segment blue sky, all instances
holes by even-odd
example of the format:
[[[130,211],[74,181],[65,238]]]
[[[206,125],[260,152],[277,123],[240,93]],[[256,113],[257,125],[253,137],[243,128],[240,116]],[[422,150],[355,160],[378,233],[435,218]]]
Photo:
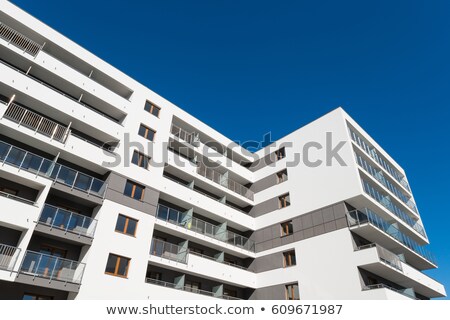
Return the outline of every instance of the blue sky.
[[[450,100],[450,2],[445,0],[421,1],[272,1],[179,1],[93,1],[79,0],[68,7],[67,2],[42,0],[38,1],[13,0],[16,4],[100,57],[234,140],[258,139],[271,130],[273,138],[278,139],[340,105],[375,138],[406,170],[431,243],[430,248],[437,257],[440,269],[427,272],[450,288],[450,259],[448,221],[450,186],[449,156]],[[218,112],[210,113],[211,107]]]

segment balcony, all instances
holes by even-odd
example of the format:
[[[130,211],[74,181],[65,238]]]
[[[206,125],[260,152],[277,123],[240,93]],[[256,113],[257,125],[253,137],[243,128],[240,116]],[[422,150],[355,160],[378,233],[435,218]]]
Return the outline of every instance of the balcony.
[[[358,164],[365,172],[369,174],[386,188],[393,194],[410,209],[415,213],[418,214],[417,208],[414,202],[411,197],[404,194],[399,188],[395,187],[393,183],[388,179],[385,176],[382,171],[375,168],[359,154],[355,152],[356,159]]]
[[[3,244],[0,244],[0,270],[4,270],[11,271],[14,269],[16,263],[21,250],[21,249],[11,246]]]
[[[195,147],[198,147],[200,142],[197,137],[196,139],[196,135],[197,134],[188,132],[172,123],[171,130],[171,134],[181,140],[182,140]]]
[[[57,207],[47,204],[45,204],[43,209],[38,219],[38,224],[41,224],[47,226],[51,229],[55,228],[64,231],[66,234],[67,232],[72,233],[78,236],[84,236],[93,239],[97,224],[97,220]]]
[[[356,249],[356,253],[358,254],[359,267],[382,278],[407,288],[411,287],[417,293],[425,297],[432,298],[441,297],[445,297],[445,289],[443,285],[406,263],[403,256],[394,253],[378,244],[371,244],[361,246]]]
[[[161,220],[184,228],[199,234],[207,236],[211,238],[246,250],[251,252],[255,252],[255,242],[245,237],[230,231],[221,229],[217,226],[210,223],[194,217],[186,217],[185,213],[179,211],[160,204],[159,203],[156,217]]]
[[[20,197],[12,194],[1,191],[0,192],[0,196],[9,199],[27,204],[33,206],[37,205],[36,204],[36,202],[31,200]]]
[[[192,293],[207,296],[214,298],[216,298],[228,300],[241,300],[241,299],[234,297],[226,295],[222,295],[218,296],[213,292],[208,291],[190,287],[188,286],[178,286],[177,284],[159,280],[150,278],[146,278],[146,283],[160,286],[173,289],[181,290]]]
[[[182,264],[187,264],[188,250],[183,248],[180,246],[154,238],[153,237],[152,241],[150,253],[152,255],[177,262],[184,263]]]
[[[197,170],[197,174],[206,178],[244,197],[252,201],[254,200],[254,193],[250,189],[235,181],[229,178],[225,175],[205,166],[203,163],[199,163]]]
[[[412,192],[407,181],[403,174],[402,174],[397,170],[392,167],[382,156],[378,154],[376,149],[372,146],[354,130],[352,128],[348,127],[351,138],[361,149],[377,163],[389,174],[400,184],[409,192]]]
[[[219,263],[236,268],[247,271],[254,272],[247,269],[249,268],[232,263],[225,261],[220,261],[213,257],[203,254],[193,251],[189,250],[189,254],[192,255],[198,256],[198,257],[212,261]]]
[[[25,36],[6,25],[0,22],[0,37],[9,43],[15,46],[34,57],[36,57],[38,53],[42,50],[43,46]]]
[[[11,145],[0,140],[0,161],[16,167],[20,170],[22,170],[53,180],[54,183],[59,183],[74,189],[99,197],[103,199],[107,189],[107,183],[100,180],[47,159],[24,150]]]
[[[406,250],[404,253],[407,260],[411,264],[417,264],[419,269],[436,268],[436,262],[432,254],[422,246],[400,231],[394,223],[390,223],[385,220],[369,209],[366,208],[362,210],[354,210],[347,213],[347,218],[349,226],[356,233],[374,243],[379,243],[390,250],[404,252],[398,247],[398,243],[413,252]],[[382,236],[380,238],[380,230]]]
[[[385,284],[380,283],[380,284],[365,285],[363,288],[363,291],[373,290],[380,289],[387,289],[403,295],[407,297],[412,299],[417,300],[417,299],[412,288],[400,289],[396,289],[392,287]]]
[[[29,276],[47,279],[50,281],[59,281],[67,283],[81,284],[82,279],[85,267],[85,264],[79,262],[61,258],[56,256],[49,255],[31,251],[27,251],[18,272]]]
[[[394,214],[404,222],[411,227],[418,233],[426,239],[427,237],[425,231],[423,227],[420,223],[409,216],[406,212],[401,209],[395,204],[394,204],[389,195],[387,195],[377,189],[371,184],[365,180],[361,178],[362,185],[365,192],[367,194],[372,198],[387,209]]]
[[[8,119],[16,123],[20,126],[26,127],[36,132],[46,136],[53,140],[57,141],[64,144],[70,132],[70,129],[25,108],[14,103],[10,103],[7,108],[5,112],[3,117]]]

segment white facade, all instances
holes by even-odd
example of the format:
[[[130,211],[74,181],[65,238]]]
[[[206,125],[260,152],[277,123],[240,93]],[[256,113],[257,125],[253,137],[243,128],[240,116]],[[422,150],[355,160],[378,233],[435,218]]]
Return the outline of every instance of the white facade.
[[[420,271],[438,267],[424,247],[429,243],[403,170],[344,110],[338,108],[254,154],[248,152],[205,124],[109,65],[7,1],[0,0],[0,101],[0,240],[0,289],[0,299],[45,298],[68,299],[298,299],[426,299],[445,296],[445,287]],[[340,144],[337,157],[327,159]],[[149,166],[143,165],[145,156],[150,158]],[[155,132],[152,139],[141,136],[151,134],[150,129]],[[151,104],[150,110],[145,110],[146,102]]]

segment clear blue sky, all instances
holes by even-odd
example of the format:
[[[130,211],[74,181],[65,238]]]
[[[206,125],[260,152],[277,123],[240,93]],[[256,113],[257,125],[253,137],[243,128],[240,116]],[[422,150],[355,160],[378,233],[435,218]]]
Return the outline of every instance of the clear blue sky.
[[[443,0],[405,1],[263,1],[194,1],[179,0],[163,1],[94,1],[79,0],[75,2],[14,0],[13,2],[111,64],[197,117],[233,140],[259,139],[270,130],[276,140],[340,105],[375,138],[406,170],[432,244],[430,248],[437,257],[440,269],[427,272],[450,288],[449,212],[450,186],[449,156],[450,98],[450,1]]]

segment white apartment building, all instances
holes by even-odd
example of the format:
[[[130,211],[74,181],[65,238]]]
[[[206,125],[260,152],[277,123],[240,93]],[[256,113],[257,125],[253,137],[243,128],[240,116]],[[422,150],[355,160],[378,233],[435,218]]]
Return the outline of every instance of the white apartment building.
[[[114,68],[9,2],[0,0],[0,299],[346,299],[427,299],[446,296],[444,286],[421,271],[437,267],[435,260],[425,247],[429,242],[404,171],[341,107],[255,153],[251,153],[165,99]]]

